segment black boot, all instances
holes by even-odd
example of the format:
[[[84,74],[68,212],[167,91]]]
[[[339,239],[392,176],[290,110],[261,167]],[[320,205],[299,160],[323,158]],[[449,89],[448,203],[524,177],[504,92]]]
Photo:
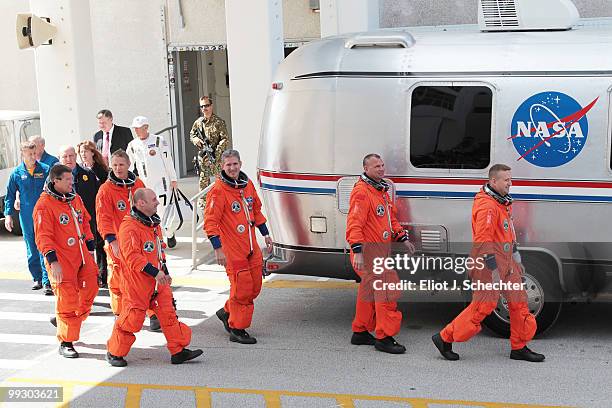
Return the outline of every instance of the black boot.
[[[374,345],[376,340],[374,336],[373,336],[367,331],[363,331],[361,332],[353,332],[353,334],[351,338],[351,344],[356,345]]]
[[[79,356],[78,352],[74,349],[72,342],[61,342],[59,349],[59,354],[66,358],[78,358]]]
[[[50,284],[46,284],[45,286],[44,284],[44,290],[43,292],[45,296],[53,296],[54,294],[52,288]]]
[[[35,290],[39,290],[43,288],[41,287],[43,287],[41,282],[39,281],[35,281],[33,284],[32,288],[30,289]]]
[[[108,353],[107,351],[105,359],[111,366],[116,367],[123,367],[127,366],[127,361],[122,357],[112,355],[109,351]]]
[[[156,315],[152,315],[149,319],[150,322],[149,327],[149,331],[154,332],[161,332],[161,326],[159,321]]]
[[[201,349],[191,350],[184,348],[182,351],[171,356],[171,364],[181,364],[185,362],[196,358],[203,354],[203,352]]]
[[[51,324],[55,327],[57,327],[57,318],[58,317],[54,316],[49,319],[49,320]]]
[[[106,279],[101,276],[99,276],[98,279],[98,287],[102,289],[108,289],[108,285],[106,281]]]
[[[452,343],[445,342],[441,337],[441,336],[438,332],[432,336],[432,340],[434,344],[444,358],[451,361],[455,361],[460,359],[460,356],[456,353],[452,351]]]
[[[235,342],[237,342],[243,344],[253,344],[257,343],[256,338],[252,337],[243,329],[238,329],[230,328],[230,341]]]
[[[229,313],[224,310],[226,309],[222,308],[216,312],[216,315],[222,322],[226,331],[231,334],[229,323]]]
[[[530,362],[543,362],[545,359],[545,355],[534,352],[526,346],[521,349],[515,350],[511,350],[510,359],[517,360],[522,360]]]
[[[404,346],[396,342],[394,338],[390,336],[388,336],[382,339],[376,339],[374,344],[376,349],[380,351],[392,354],[401,354],[405,353],[406,349]]]
[[[177,242],[175,236],[173,235],[172,237],[168,237],[167,240],[167,244],[169,248],[174,248],[176,246]]]

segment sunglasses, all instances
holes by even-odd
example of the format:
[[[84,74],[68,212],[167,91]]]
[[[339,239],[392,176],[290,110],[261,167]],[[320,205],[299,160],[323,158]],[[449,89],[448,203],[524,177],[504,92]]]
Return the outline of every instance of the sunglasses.
[[[213,104],[203,104],[205,105],[200,105],[200,108],[208,108]]]

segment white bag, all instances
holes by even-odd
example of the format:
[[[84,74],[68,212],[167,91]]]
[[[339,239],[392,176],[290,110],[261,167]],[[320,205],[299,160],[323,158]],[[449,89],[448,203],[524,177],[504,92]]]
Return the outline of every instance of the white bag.
[[[176,204],[182,217],[181,219],[181,223],[177,229],[180,229],[183,223],[184,222],[191,221],[193,214],[194,209],[192,204],[189,199],[178,187],[175,191],[176,200]],[[198,215],[196,222],[199,222],[199,217]]]
[[[180,209],[176,204],[175,191],[173,190],[171,194],[169,203],[165,207],[164,211],[161,218],[161,226],[164,231],[166,236],[170,237],[174,236],[176,231],[182,224]]]
[[[175,232],[181,228],[185,220],[190,220],[193,215],[193,206],[185,195],[177,188],[172,190],[170,200],[162,215],[161,222],[161,226],[169,237],[174,236]]]

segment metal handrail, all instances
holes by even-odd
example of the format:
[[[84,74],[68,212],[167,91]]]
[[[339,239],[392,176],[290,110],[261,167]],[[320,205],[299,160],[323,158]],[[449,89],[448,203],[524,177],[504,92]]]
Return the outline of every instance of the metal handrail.
[[[167,131],[169,131],[173,129],[178,128],[178,125],[174,125],[162,129],[154,133],[154,135],[159,135]]]
[[[194,210],[192,214],[192,270],[195,270],[198,265],[197,252],[197,236],[198,230],[202,229],[204,222],[204,214],[202,214],[202,222],[199,224],[197,224],[197,213],[198,209],[197,205],[197,201],[211,190],[214,184],[213,182],[203,190],[199,192],[195,195],[189,200],[192,205]]]

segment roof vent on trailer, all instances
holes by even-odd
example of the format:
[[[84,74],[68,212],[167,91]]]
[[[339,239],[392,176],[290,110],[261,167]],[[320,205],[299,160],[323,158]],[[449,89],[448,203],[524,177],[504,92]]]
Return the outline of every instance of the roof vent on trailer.
[[[478,7],[478,22],[481,31],[493,31],[568,30],[576,23],[580,16],[577,9],[571,0],[479,0]]]

